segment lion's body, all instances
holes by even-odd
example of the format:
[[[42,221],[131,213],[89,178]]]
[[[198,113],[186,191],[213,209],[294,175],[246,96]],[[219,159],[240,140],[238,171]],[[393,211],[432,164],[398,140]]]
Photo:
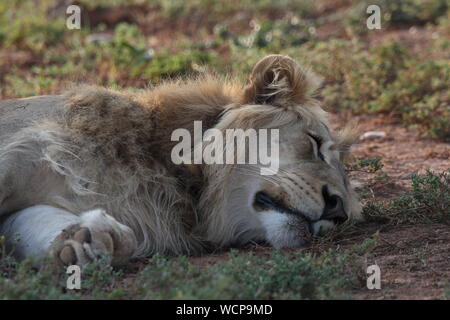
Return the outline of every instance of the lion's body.
[[[252,93],[237,82],[226,81],[210,76],[194,80],[170,82],[150,90],[129,94],[93,87],[76,88],[63,96],[48,96],[0,102],[0,215],[6,216],[32,206],[45,205],[61,209],[75,215],[101,207],[118,222],[130,228],[137,240],[137,248],[132,250],[134,256],[143,256],[155,253],[189,254],[198,253],[208,246],[219,247],[255,240],[264,240],[264,224],[249,219],[242,204],[228,197],[239,198],[240,189],[229,189],[231,185],[243,184],[241,175],[232,175],[233,166],[218,166],[204,167],[175,165],[171,160],[171,151],[176,142],[171,141],[171,133],[176,129],[186,129],[193,134],[193,121],[202,121],[204,130],[218,126],[245,127],[279,127],[286,126],[300,128],[296,123],[299,116],[313,123],[326,123],[323,112],[308,99],[302,102],[311,105],[307,108],[298,108],[294,111],[285,110],[283,116],[266,116],[258,120],[253,114],[254,106],[246,107],[246,100]],[[279,174],[301,184],[298,193],[305,188],[320,194],[321,184],[298,175]],[[280,112],[278,106],[258,106],[266,109],[268,115]],[[289,196],[289,203],[296,203],[294,189]],[[303,91],[296,99],[306,99]],[[96,212],[94,220],[102,216]],[[311,212],[317,209],[311,204]],[[289,159],[293,164],[298,160]]]
[[[171,149],[174,143],[170,139],[172,131],[178,128],[193,130],[193,120],[201,120],[205,124],[214,124],[223,110],[232,100],[212,77],[199,81],[171,83],[164,87],[142,93],[134,98],[118,93],[95,87],[78,88],[65,96],[51,96],[2,102],[2,109],[0,157],[4,159],[9,154],[19,154],[25,167],[16,162],[15,180],[33,161],[36,180],[41,180],[44,176],[55,176],[55,192],[49,192],[53,183],[47,184],[45,194],[39,194],[30,190],[33,194],[25,197],[26,188],[19,194],[8,195],[10,205],[3,204],[4,211],[11,212],[42,203],[63,208],[74,213],[81,213],[100,206],[120,222],[132,227],[140,244],[136,255],[148,255],[155,252],[168,253],[198,253],[204,245],[195,231],[199,228],[197,208],[193,204],[193,198],[195,178],[186,169],[173,165],[170,160]]]

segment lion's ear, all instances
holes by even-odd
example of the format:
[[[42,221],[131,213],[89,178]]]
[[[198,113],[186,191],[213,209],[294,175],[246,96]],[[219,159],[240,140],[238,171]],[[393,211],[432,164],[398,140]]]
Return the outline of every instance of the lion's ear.
[[[311,72],[303,68],[294,60],[288,56],[278,55],[269,55],[259,61],[254,67],[249,79],[249,84],[245,89],[243,99],[243,104],[261,104],[282,105],[295,103],[300,104],[306,102],[308,98],[319,86],[320,82],[316,76]]]

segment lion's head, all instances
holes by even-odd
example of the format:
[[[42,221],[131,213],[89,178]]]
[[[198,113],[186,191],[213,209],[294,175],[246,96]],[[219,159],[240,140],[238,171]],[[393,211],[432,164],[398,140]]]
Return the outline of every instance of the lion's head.
[[[316,77],[310,72],[302,68],[291,58],[278,55],[271,55],[258,62],[251,73],[249,85],[242,90],[240,101],[229,105],[215,127],[223,131],[230,128],[253,129],[279,129],[279,152],[278,173],[271,175],[260,175],[260,165],[243,164],[231,165],[204,165],[202,169],[209,182],[200,200],[200,206],[204,212],[208,212],[205,226],[209,240],[223,245],[229,243],[244,243],[250,241],[265,241],[277,248],[301,246],[311,234],[318,234],[322,230],[330,228],[351,218],[360,218],[361,207],[343,168],[343,158],[349,148],[353,138],[351,132],[348,128],[339,133],[333,133],[328,126],[325,113],[311,95],[319,84]],[[229,145],[224,145],[224,153]]]

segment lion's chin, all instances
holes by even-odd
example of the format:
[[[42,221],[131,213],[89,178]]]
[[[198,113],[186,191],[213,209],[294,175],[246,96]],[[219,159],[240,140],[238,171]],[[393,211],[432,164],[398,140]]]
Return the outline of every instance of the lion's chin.
[[[265,231],[265,240],[272,246],[277,249],[299,247],[307,243],[307,239],[310,235],[307,223],[300,224],[296,219],[286,214],[271,210],[270,210],[259,213],[261,222]]]

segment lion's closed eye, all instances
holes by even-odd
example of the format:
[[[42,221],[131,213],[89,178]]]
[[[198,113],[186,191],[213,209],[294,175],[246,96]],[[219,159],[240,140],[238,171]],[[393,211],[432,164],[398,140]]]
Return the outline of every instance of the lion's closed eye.
[[[308,132],[307,134],[310,139],[311,143],[313,147],[314,153],[320,160],[325,161],[325,159],[321,149],[323,142],[323,138],[315,134]]]

